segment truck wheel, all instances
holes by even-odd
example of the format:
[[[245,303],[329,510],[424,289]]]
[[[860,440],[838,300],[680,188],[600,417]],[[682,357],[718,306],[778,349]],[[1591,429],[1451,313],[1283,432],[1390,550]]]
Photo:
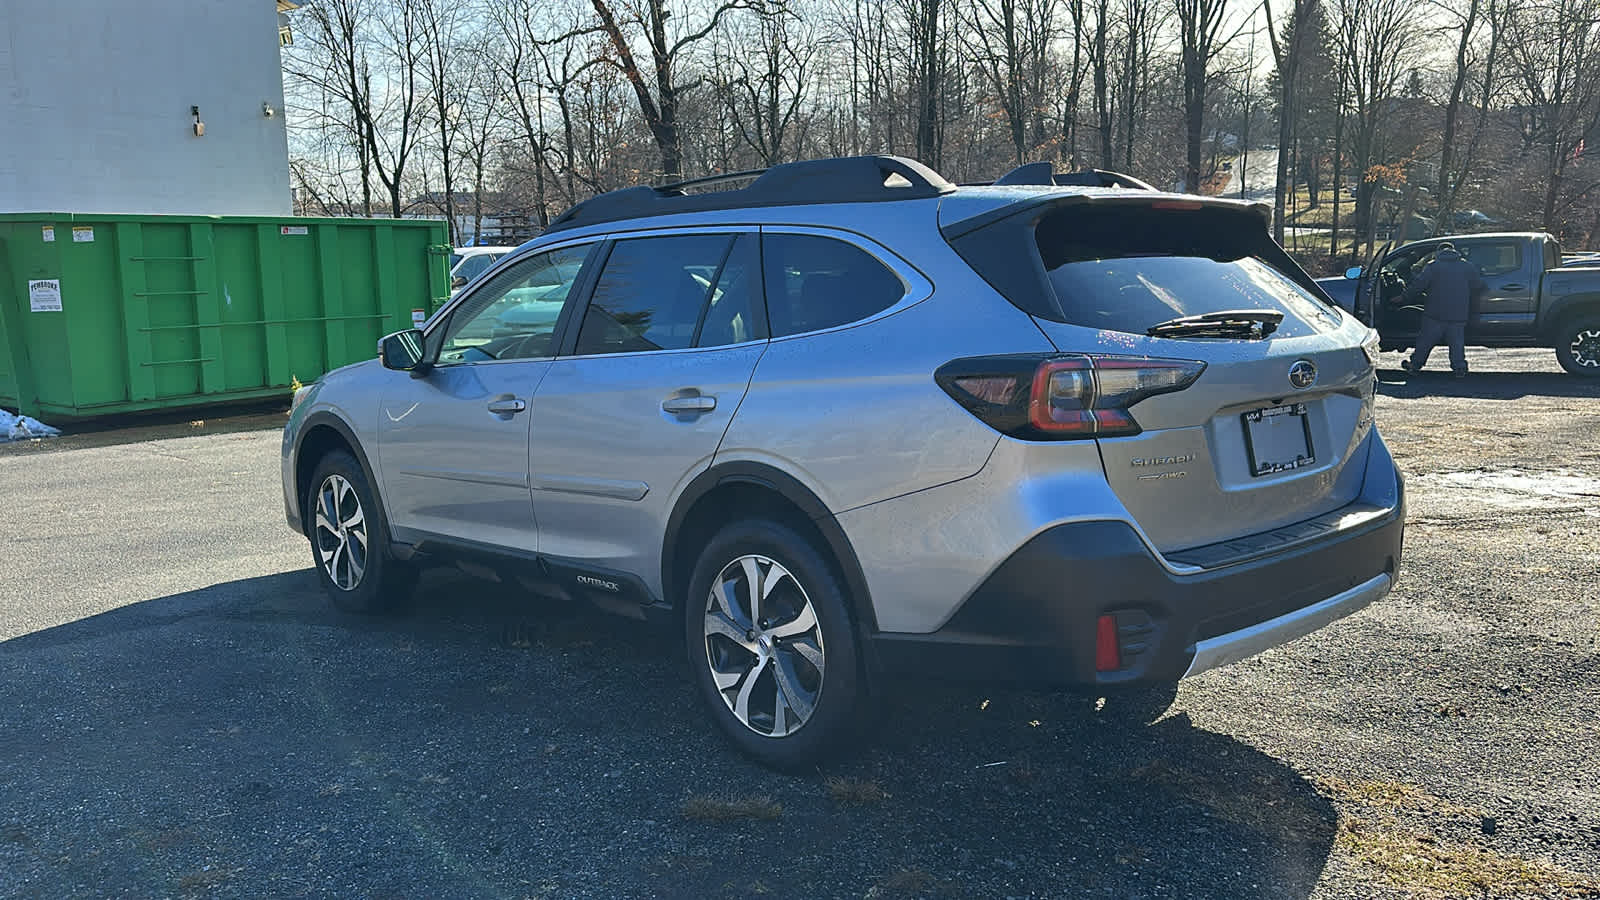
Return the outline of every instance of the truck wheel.
[[[809,766],[844,749],[855,735],[865,696],[855,635],[846,605],[845,587],[825,555],[799,534],[778,522],[747,520],[724,526],[702,551],[689,582],[684,621],[689,663],[702,701],[727,738],[740,749],[767,766],[786,771]]]
[[[328,453],[316,465],[303,507],[318,580],[334,605],[347,612],[373,613],[391,610],[408,600],[417,581],[414,569],[389,555],[389,535],[384,515],[376,503],[362,466],[348,453],[341,450]]]
[[[1600,313],[1589,313],[1576,316],[1565,321],[1557,331],[1555,348],[1558,360],[1562,367],[1571,374],[1588,377],[1600,377]]]

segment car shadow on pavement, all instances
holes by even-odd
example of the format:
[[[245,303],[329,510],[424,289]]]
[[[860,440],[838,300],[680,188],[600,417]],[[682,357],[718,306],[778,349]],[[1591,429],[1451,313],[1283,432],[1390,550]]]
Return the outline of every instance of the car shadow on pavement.
[[[1151,727],[1119,726],[1054,694],[901,684],[888,692],[861,751],[816,773],[780,775],[751,764],[716,737],[690,689],[681,655],[667,637],[641,623],[530,599],[521,592],[443,572],[427,574],[407,615],[360,619],[330,609],[309,569],[224,583],[132,605],[0,643],[0,873],[22,894],[70,895],[114,885],[131,895],[595,896],[932,896],[1301,897],[1310,895],[1334,844],[1334,807],[1297,771],[1244,742],[1192,725],[1181,706]]]
[[[1473,370],[1463,379],[1453,378],[1447,370],[1426,370],[1415,375],[1399,369],[1379,369],[1377,393],[1396,398],[1409,399],[1433,396],[1484,399],[1517,399],[1529,396],[1543,396],[1565,398],[1600,398],[1600,379],[1583,378],[1562,373],[1487,371]]]

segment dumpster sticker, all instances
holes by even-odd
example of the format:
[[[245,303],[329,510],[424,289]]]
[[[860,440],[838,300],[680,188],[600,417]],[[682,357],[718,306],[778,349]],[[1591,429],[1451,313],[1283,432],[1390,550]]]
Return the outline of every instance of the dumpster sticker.
[[[427,319],[426,311],[422,309],[412,309],[412,320],[414,327],[421,328],[425,323]]]
[[[28,284],[31,312],[63,311],[59,279],[47,279],[43,280],[30,280]]]
[[[94,229],[90,226],[72,226],[72,238],[73,242],[92,242],[95,240]]]
[[[42,227],[42,238],[43,242],[55,242],[55,230],[53,226],[47,225]]]
[[[285,236],[292,235],[308,235],[308,226],[281,226],[280,230],[280,234]]]

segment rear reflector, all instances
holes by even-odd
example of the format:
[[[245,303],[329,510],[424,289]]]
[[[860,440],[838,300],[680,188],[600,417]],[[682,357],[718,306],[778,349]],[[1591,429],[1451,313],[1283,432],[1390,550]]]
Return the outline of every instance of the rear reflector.
[[[1095,663],[1097,672],[1111,672],[1121,668],[1120,651],[1118,644],[1117,626],[1115,616],[1103,615],[1098,618],[1096,637]]]

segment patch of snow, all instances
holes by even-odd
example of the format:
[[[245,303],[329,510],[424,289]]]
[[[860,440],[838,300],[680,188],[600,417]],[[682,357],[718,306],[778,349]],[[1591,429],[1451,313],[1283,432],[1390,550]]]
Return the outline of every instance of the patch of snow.
[[[0,408],[0,443],[14,441],[58,436],[61,432],[30,417],[15,415]]]

